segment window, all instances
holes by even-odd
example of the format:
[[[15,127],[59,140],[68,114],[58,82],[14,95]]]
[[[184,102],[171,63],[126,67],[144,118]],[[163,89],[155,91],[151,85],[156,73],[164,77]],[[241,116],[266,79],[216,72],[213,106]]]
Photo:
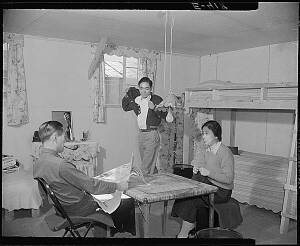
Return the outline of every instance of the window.
[[[105,106],[120,106],[122,97],[126,89],[131,86],[136,86],[138,81],[138,58],[110,55],[104,54],[104,73],[105,77],[104,82]]]

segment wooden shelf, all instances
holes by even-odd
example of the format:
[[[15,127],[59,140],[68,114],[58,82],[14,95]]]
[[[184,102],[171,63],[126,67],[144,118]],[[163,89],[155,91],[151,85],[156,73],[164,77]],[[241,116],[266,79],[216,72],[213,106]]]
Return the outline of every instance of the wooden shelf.
[[[187,88],[185,92],[185,107],[187,108],[191,107],[214,108],[228,108],[259,109],[285,109],[292,110],[297,108],[298,89],[298,85],[294,83],[282,83],[280,84],[265,84],[243,85],[239,84],[225,87],[220,86],[210,87],[207,86],[199,88]]]

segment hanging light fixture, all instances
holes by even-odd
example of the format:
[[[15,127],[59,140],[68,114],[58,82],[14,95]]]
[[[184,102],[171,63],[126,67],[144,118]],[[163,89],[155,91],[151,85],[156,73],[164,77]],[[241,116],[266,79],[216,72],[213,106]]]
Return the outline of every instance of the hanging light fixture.
[[[165,84],[166,78],[166,54],[167,38],[166,40],[167,34],[167,24],[169,19],[171,19],[170,24],[170,48],[169,77],[169,92],[167,96],[161,103],[159,106],[162,107],[168,108],[168,113],[166,117],[166,121],[170,123],[171,122],[173,122],[174,118],[172,114],[172,110],[171,109],[176,107],[177,98],[172,92],[172,59],[173,47],[172,49],[173,41],[173,35],[174,19],[174,15],[169,18],[168,11],[166,11],[165,20],[165,47],[164,66],[164,90],[165,92],[165,88],[166,82]]]

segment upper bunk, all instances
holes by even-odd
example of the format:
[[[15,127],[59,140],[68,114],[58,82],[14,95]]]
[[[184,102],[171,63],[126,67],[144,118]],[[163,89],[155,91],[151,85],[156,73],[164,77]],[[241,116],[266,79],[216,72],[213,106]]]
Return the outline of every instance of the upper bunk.
[[[227,81],[212,80],[201,83],[196,88],[185,88],[185,107],[188,108],[192,107],[201,108],[223,108],[246,109],[280,109],[295,110],[297,109],[298,89],[298,83],[287,82],[285,83],[258,83],[248,84],[234,83]]]

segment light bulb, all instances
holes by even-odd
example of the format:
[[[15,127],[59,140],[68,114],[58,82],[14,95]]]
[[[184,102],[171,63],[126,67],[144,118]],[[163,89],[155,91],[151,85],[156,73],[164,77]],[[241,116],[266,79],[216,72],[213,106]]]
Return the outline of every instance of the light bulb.
[[[171,110],[169,107],[168,113],[166,117],[166,121],[170,123],[173,122],[174,119],[172,113],[171,114]]]

